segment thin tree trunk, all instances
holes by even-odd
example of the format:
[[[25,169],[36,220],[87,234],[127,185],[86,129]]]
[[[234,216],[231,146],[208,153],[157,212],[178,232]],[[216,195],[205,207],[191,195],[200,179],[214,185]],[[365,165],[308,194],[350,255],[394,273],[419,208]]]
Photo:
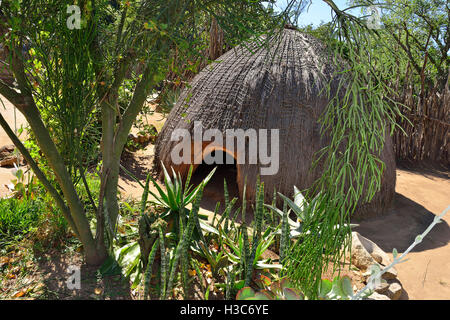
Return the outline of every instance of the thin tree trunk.
[[[100,264],[107,256],[107,252],[101,249],[99,251],[92,234],[88,219],[87,219],[84,208],[79,198],[70,175],[65,165],[64,160],[58,151],[47,129],[42,121],[40,113],[35,103],[30,89],[28,84],[20,54],[20,47],[16,47],[12,55],[11,68],[20,89],[20,94],[4,84],[0,83],[0,91],[10,102],[14,104],[25,117],[35,136],[38,144],[54,173],[69,208],[73,223],[76,229],[75,232],[84,246],[86,262],[93,265]]]

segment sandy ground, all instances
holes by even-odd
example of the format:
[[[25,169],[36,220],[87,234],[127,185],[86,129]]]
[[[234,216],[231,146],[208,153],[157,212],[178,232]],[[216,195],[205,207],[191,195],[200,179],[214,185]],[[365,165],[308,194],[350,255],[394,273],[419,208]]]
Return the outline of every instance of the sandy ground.
[[[398,169],[397,174],[396,196],[393,208],[383,216],[363,221],[355,230],[376,243],[380,248],[389,253],[395,248],[401,253],[405,251],[414,240],[417,235],[425,231],[435,217],[450,205],[450,180],[447,174],[441,174],[425,171],[409,171]],[[444,218],[442,222],[434,227],[422,242],[413,249],[408,255],[409,260],[396,266],[398,277],[410,299],[450,299],[450,211]]]
[[[450,203],[450,181],[448,172],[418,171],[398,169],[397,174],[396,198],[393,207],[384,215],[359,222],[360,226],[355,229],[364,236],[372,240],[388,253],[396,248],[400,254],[413,242],[415,237],[426,229],[436,215],[440,214]],[[409,260],[397,266],[398,276],[405,290],[404,299],[450,299],[450,211],[442,223],[435,226],[422,243],[417,246],[408,256]],[[145,149],[132,153],[125,153],[121,163],[143,183],[152,166],[154,147],[150,144]],[[142,187],[122,171],[119,186],[122,196],[139,198],[142,193]],[[4,196],[6,192],[4,185],[13,178],[9,168],[0,168],[0,196]],[[1,108],[1,113],[10,124],[14,128],[14,108],[4,99],[6,109]],[[159,132],[165,120],[161,114],[156,113],[147,117],[147,122],[154,124]],[[208,190],[205,191],[206,197],[202,205],[204,213],[210,213],[216,199],[208,199]],[[0,147],[11,143],[4,131],[0,127]],[[25,120],[21,114],[17,112],[17,125],[26,124]],[[219,173],[222,180],[224,173]],[[217,194],[211,190],[212,195]]]
[[[14,111],[14,106],[10,102],[0,95],[0,111],[2,115],[8,123],[12,130],[14,130],[16,125],[17,130],[22,126],[26,127],[27,123],[25,118],[18,110]],[[0,197],[6,196],[9,192],[5,185],[5,184],[9,184],[11,180],[15,178],[11,172],[11,168],[0,167]],[[0,125],[0,147],[12,144],[12,142],[6,134],[2,127]],[[24,131],[20,137],[23,139],[25,138],[25,133]]]

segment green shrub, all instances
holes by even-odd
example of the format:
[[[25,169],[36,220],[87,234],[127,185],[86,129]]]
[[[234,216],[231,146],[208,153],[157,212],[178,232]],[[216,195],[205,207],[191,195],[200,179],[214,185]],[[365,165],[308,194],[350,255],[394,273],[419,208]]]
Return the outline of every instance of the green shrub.
[[[42,212],[45,207],[43,202],[40,200],[33,200],[25,201],[13,198],[7,199],[0,199],[0,247],[14,240],[20,240],[37,226],[39,222],[40,213]]]

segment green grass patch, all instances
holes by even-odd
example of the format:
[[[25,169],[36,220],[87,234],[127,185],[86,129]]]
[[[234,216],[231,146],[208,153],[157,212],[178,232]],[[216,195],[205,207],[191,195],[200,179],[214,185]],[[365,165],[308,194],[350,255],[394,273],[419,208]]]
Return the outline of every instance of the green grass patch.
[[[21,200],[13,198],[8,199],[0,199],[0,247],[2,247],[13,241],[17,241],[23,238],[37,227],[40,219],[40,215],[45,208],[45,206],[43,202],[39,200]]]

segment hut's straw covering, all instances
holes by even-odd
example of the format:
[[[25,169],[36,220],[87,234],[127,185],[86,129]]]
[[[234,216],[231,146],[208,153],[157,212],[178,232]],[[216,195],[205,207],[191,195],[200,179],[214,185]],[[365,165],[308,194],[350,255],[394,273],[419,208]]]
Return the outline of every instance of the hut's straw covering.
[[[333,78],[333,84],[337,81],[335,69],[326,49],[323,44],[312,36],[286,28],[269,48],[263,47],[251,53],[242,46],[236,48],[226,53],[196,76],[190,84],[182,93],[177,103],[171,112],[157,140],[155,162],[156,168],[160,171],[160,160],[167,167],[172,167],[184,177],[188,172],[189,164],[175,166],[171,158],[171,151],[178,142],[170,140],[173,129],[187,129],[193,137],[194,121],[201,121],[203,129],[220,129],[223,133],[227,129],[279,129],[279,171],[274,175],[260,176],[264,183],[267,199],[271,198],[274,188],[285,195],[292,196],[294,184],[301,190],[309,187],[322,174],[320,164],[311,170],[315,154],[329,141],[326,135],[322,137],[318,120],[328,103],[324,89]],[[369,213],[381,213],[392,202],[395,186],[395,163],[391,138],[387,135],[384,149],[380,157],[385,164],[385,169],[381,184],[381,189],[369,205],[360,206],[357,212],[361,214]],[[237,164],[237,182],[241,195],[245,178],[247,176],[247,198],[253,201],[255,193],[255,185],[261,164]],[[236,157],[234,150],[225,150]]]

